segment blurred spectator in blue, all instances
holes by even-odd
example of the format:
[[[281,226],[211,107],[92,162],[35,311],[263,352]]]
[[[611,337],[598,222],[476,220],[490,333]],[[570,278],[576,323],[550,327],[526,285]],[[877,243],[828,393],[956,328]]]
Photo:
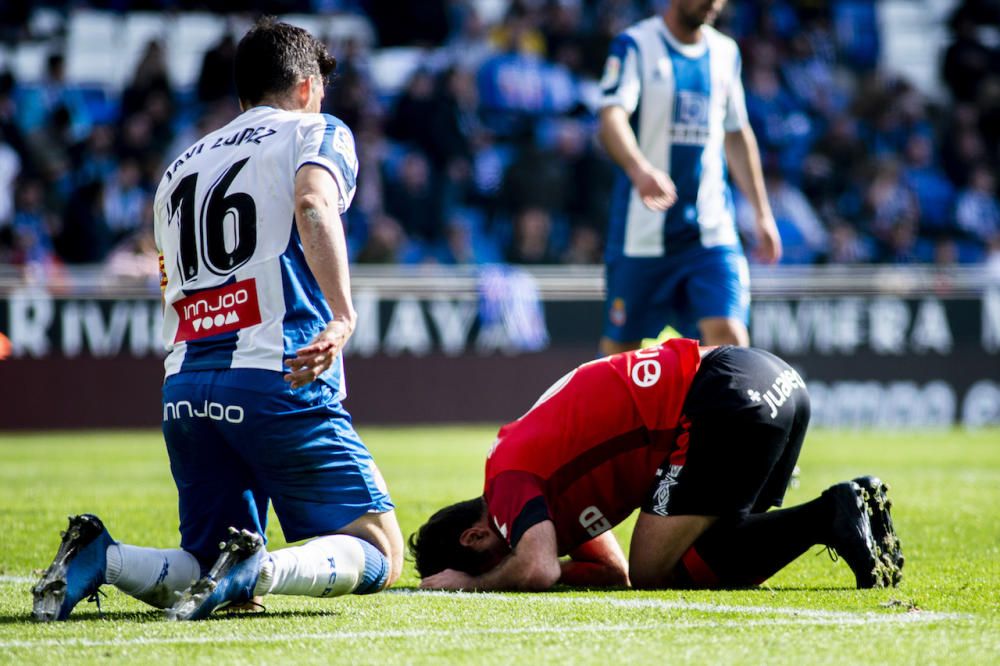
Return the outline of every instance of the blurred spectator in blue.
[[[629,26],[654,12],[653,8],[642,8],[639,4],[625,0],[607,0],[599,3],[590,2],[591,26],[585,38],[582,69],[590,79],[597,80],[601,77],[612,40]]]
[[[61,53],[53,53],[48,56],[44,77],[39,83],[20,87],[15,92],[18,126],[27,134],[37,131],[49,123],[53,113],[60,109],[66,114],[68,134],[74,142],[85,137],[90,128],[90,119],[85,100],[79,87],[67,83],[65,76],[65,56]]]
[[[921,263],[930,261],[932,257],[920,247],[917,224],[908,218],[898,222],[890,229],[883,245],[880,261],[890,263],[904,264],[913,263]]]
[[[227,30],[220,40],[205,52],[196,86],[196,94],[199,101],[203,104],[210,104],[234,98],[236,93],[233,73],[234,69],[236,46],[236,41],[232,32]]]
[[[1000,51],[995,47],[988,47],[979,37],[979,23],[974,9],[966,4],[956,9],[949,22],[953,37],[953,41],[946,50],[941,69],[942,76],[955,99],[959,101],[975,101],[981,84],[987,77],[996,76],[1000,65]]]
[[[70,153],[76,142],[73,137],[71,113],[66,106],[58,106],[53,110],[45,124],[30,134],[27,138],[32,157],[32,161],[38,171],[50,177],[54,180],[59,180],[68,171],[70,164]]]
[[[557,0],[548,4],[545,10],[545,19],[541,28],[545,43],[546,55],[549,60],[563,66],[575,76],[587,75],[584,52],[588,45],[590,33],[584,28],[582,6],[578,1]]]
[[[474,142],[486,131],[478,117],[478,99],[474,75],[469,71],[456,66],[443,72],[437,82],[434,99],[434,115],[430,118],[426,133],[430,139],[425,148],[433,164],[440,168],[451,168],[456,161],[471,162]]]
[[[367,239],[366,243],[354,260],[359,263],[372,264],[394,264],[401,262],[403,249],[406,243],[406,235],[399,223],[391,217],[384,215],[378,215],[369,220]]]
[[[476,263],[475,250],[473,244],[473,229],[468,221],[459,216],[454,216],[448,222],[445,234],[445,242],[437,256],[437,262],[448,265],[463,265]]]
[[[495,51],[494,46],[490,43],[487,28],[477,10],[472,7],[465,7],[463,11],[456,12],[454,19],[457,23],[456,28],[443,50],[446,62],[457,68],[475,72],[485,59],[492,55]],[[463,7],[464,3],[456,3],[454,7]]]
[[[798,172],[801,164],[810,149],[810,137],[813,129],[812,122],[801,104],[782,88],[780,79],[772,62],[776,57],[770,47],[760,46],[755,49],[755,63],[749,72],[746,100],[748,116],[764,152],[776,154],[782,169],[790,173]]]
[[[433,120],[436,104],[434,97],[435,83],[433,74],[427,69],[419,68],[413,74],[402,91],[397,97],[385,125],[386,135],[397,141],[408,143],[425,151],[434,143],[427,130]]]
[[[870,228],[873,234],[884,246],[898,249],[906,247],[909,236],[913,236],[914,242],[920,218],[919,204],[916,197],[902,180],[900,166],[895,160],[884,159],[876,163],[866,195],[866,206],[871,219]],[[897,227],[905,227],[904,233],[897,233]]]
[[[42,183],[34,178],[18,182],[12,229],[13,235],[13,263],[23,265],[47,266],[58,262],[53,246],[52,240],[55,222],[54,217],[45,210]]]
[[[829,236],[829,248],[827,258],[828,263],[847,264],[867,263],[876,259],[876,247],[871,238],[861,233],[852,225],[844,221],[835,221],[831,226]]]
[[[862,80],[856,92],[855,111],[862,123],[862,133],[869,153],[879,157],[892,157],[902,154],[910,137],[919,133],[932,136],[934,129],[927,116],[926,101],[916,88],[903,80],[875,73]]]
[[[977,106],[966,103],[954,105],[949,125],[941,143],[942,167],[951,182],[961,186],[969,182],[972,168],[980,163],[989,159],[985,143],[978,129],[979,115]]]
[[[812,206],[801,190],[788,182],[774,165],[768,165],[765,175],[768,198],[782,241],[782,264],[803,264],[816,263],[818,259],[826,255],[828,250],[828,234]],[[744,238],[755,239],[755,211],[743,195],[737,197],[737,222]],[[752,258],[752,243],[750,254]]]
[[[545,209],[537,207],[526,207],[515,215],[513,225],[513,237],[505,257],[507,262],[518,264],[546,264],[558,262],[558,257],[551,245],[552,220],[549,214]]]
[[[570,188],[572,175],[567,165],[558,152],[536,140],[530,135],[523,138],[518,147],[517,155],[504,173],[501,195],[502,208],[509,213],[514,213],[523,208],[540,208],[550,213],[563,211]]]
[[[866,156],[866,150],[858,134],[857,122],[848,115],[837,115],[830,122],[825,132],[814,144],[811,152],[804,161],[802,167],[802,189],[813,200],[823,205],[834,201],[845,194],[853,185],[853,176],[857,165],[862,164]]]
[[[1000,204],[997,199],[996,179],[993,171],[986,164],[978,164],[973,168],[968,186],[959,193],[955,209],[955,219],[958,229],[983,251],[1000,237]]]
[[[362,124],[374,120],[381,120],[382,108],[373,91],[361,42],[357,39],[347,37],[342,44],[342,49],[337,55],[338,64],[330,84],[327,88],[322,110],[338,117],[357,133]]]
[[[140,165],[133,159],[124,159],[106,184],[103,195],[103,216],[116,241],[128,235],[141,225],[143,211],[149,198],[149,193],[142,187]]]
[[[395,173],[387,175],[385,183],[385,202],[386,212],[398,221],[407,235],[414,239],[433,244],[443,240],[444,230],[440,200],[432,171],[425,156],[416,150],[405,154],[400,160]]]
[[[765,34],[784,40],[789,40],[799,33],[800,24],[798,12],[792,4],[786,0],[761,0],[755,4],[758,12],[758,20],[761,26],[760,31]]]
[[[924,234],[940,236],[946,234],[950,231],[954,198],[954,188],[934,162],[933,145],[931,139],[923,134],[916,134],[911,137],[907,143],[905,151],[906,166],[903,172],[903,181],[910,191],[916,194],[920,212],[920,232]]]
[[[382,133],[379,124],[374,122],[366,122],[354,128],[355,143],[359,162],[359,176],[355,197],[349,212],[353,211],[359,213],[366,219],[382,212],[384,203],[384,186],[381,165],[386,161],[389,150],[388,143]]]
[[[82,185],[73,192],[66,206],[61,232],[56,240],[56,247],[61,257],[68,263],[82,264],[103,262],[111,249],[114,241],[114,236],[107,224],[104,215],[104,187],[102,181],[93,181]]]
[[[76,182],[85,182],[106,179],[113,173],[117,166],[118,157],[115,151],[115,137],[113,129],[106,125],[96,125],[87,140],[78,144],[73,152],[72,159]]]
[[[877,66],[880,49],[879,30],[877,19],[875,0],[833,0],[830,4],[838,48],[847,64],[857,70],[871,70]]]
[[[153,124],[149,115],[144,112],[138,112],[124,119],[117,135],[116,151],[120,159],[133,159],[140,163],[145,163],[146,159],[152,156],[162,159],[149,143],[153,132]]]
[[[813,43],[806,34],[799,34],[791,40],[788,54],[782,59],[781,72],[791,92],[804,107],[808,108],[811,112],[826,116],[842,110],[847,106],[848,99],[845,91],[841,90],[833,69],[833,61],[819,57],[814,50]]]
[[[572,229],[568,247],[562,257],[562,263],[574,265],[585,265],[598,264],[602,262],[602,247],[603,241],[601,235],[593,226],[577,226]]]
[[[165,95],[168,106],[173,95],[166,64],[165,54],[162,44],[157,40],[151,40],[147,44],[139,61],[132,78],[122,94],[122,105],[121,112],[126,117],[138,112],[146,110],[150,96],[156,94]]]
[[[505,32],[502,37],[503,51],[483,62],[478,74],[479,97],[484,118],[492,129],[502,135],[511,135],[525,126],[533,117],[565,113],[571,110],[578,101],[575,81],[566,67],[545,61],[539,54],[544,50],[544,42],[534,25],[535,15],[516,2],[511,8],[509,17],[504,24]]]

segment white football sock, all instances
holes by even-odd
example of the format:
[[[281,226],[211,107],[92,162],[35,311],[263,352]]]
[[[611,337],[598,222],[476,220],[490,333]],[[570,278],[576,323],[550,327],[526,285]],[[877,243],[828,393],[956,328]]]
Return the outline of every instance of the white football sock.
[[[269,553],[270,559],[263,564],[258,582],[254,591],[255,595],[273,594],[329,597],[350,594],[358,587],[365,572],[365,550],[360,539],[345,535],[331,535],[314,539],[301,546],[285,548]]]
[[[155,549],[122,544],[113,544],[107,547],[106,581],[129,595],[161,609],[171,606],[175,600],[175,592],[184,590],[200,577],[200,567],[194,556],[182,549]]]

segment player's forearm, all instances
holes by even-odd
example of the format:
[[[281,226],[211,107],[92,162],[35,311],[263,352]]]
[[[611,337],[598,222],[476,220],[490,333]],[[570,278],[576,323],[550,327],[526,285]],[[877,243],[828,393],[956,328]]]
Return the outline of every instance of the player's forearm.
[[[340,218],[335,208],[336,202],[319,194],[306,194],[296,197],[296,220],[306,260],[332,311],[334,319],[344,321],[353,329],[356,317],[350,293],[349,267],[345,236]]]
[[[557,558],[531,558],[519,557],[516,553],[509,556],[493,569],[481,575],[474,578],[474,589],[482,591],[499,590],[534,591],[542,591],[550,588],[559,581],[561,573],[560,563]]]
[[[626,111],[621,106],[609,106],[601,110],[600,117],[599,138],[606,151],[615,163],[619,166],[634,180],[633,174],[643,169],[649,168],[649,163],[643,155],[630,125]]]
[[[748,124],[743,129],[725,134],[725,145],[728,167],[735,183],[753,207],[758,219],[772,217],[766,191],[758,146],[753,131]]]
[[[628,571],[618,566],[605,563],[568,560],[561,563],[561,574],[559,582],[572,587],[629,587]]]

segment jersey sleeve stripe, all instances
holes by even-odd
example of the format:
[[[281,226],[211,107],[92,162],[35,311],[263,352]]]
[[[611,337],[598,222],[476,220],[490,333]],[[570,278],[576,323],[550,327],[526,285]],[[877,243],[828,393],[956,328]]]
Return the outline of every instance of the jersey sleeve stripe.
[[[346,132],[346,127],[327,120],[323,138],[319,150],[319,156],[323,157],[331,161],[338,169],[343,177],[344,183],[348,192],[354,191],[356,183],[356,175],[343,154],[335,149],[333,144],[334,136],[338,127],[343,127]]]
[[[513,549],[528,529],[537,524],[546,520],[552,520],[544,496],[539,495],[528,501],[523,508],[513,523],[510,536],[510,544]]]

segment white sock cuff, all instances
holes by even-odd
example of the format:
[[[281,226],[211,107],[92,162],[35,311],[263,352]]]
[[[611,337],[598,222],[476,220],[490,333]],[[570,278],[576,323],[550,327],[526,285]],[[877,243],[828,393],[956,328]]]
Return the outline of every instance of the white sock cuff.
[[[120,545],[115,543],[108,546],[106,552],[106,560],[105,579],[107,584],[115,585],[118,581],[121,575],[123,567],[123,558]]]
[[[254,590],[254,596],[263,596],[270,593],[274,582],[275,565],[270,555],[262,563],[257,583]]]

